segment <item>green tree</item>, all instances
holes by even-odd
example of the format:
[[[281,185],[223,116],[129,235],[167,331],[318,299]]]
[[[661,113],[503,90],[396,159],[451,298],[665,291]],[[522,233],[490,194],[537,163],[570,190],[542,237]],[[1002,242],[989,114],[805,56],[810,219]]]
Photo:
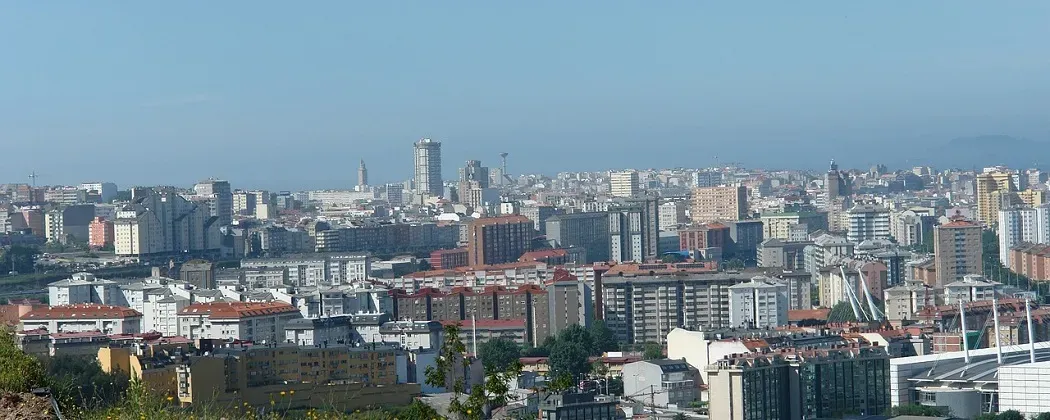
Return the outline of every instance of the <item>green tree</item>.
[[[16,393],[23,393],[28,392],[34,388],[48,386],[49,381],[44,367],[39,360],[21,351],[15,344],[13,335],[5,331],[0,331],[0,391]]]
[[[548,360],[548,364],[552,377],[556,378],[562,375],[568,375],[572,380],[592,370],[588,361],[588,352],[585,346],[577,342],[566,340],[557,340],[551,350]]]
[[[460,326],[457,324],[444,327],[444,341],[434,365],[426,367],[426,383],[432,386],[449,388],[453,395],[447,410],[463,419],[472,420],[489,419],[494,409],[505,406],[508,401],[509,388],[507,384],[521,373],[521,364],[516,362],[510,367],[504,370],[486,369],[484,381],[480,384],[472,384],[468,395],[465,371],[470,365],[465,346],[459,338]]]
[[[663,353],[663,349],[661,345],[657,343],[646,343],[644,347],[643,356],[645,360],[661,359],[664,357]]]
[[[393,418],[410,419],[435,419],[440,417],[440,414],[433,408],[419,400],[415,400],[410,405],[401,408],[393,413]]]
[[[1015,410],[1010,410],[1001,412],[996,416],[996,420],[1026,420],[1024,415],[1022,415],[1019,411]]]
[[[1034,417],[1033,420],[1050,420],[1050,412],[1044,412]]]
[[[614,333],[608,327],[604,320],[594,320],[588,330],[592,343],[591,354],[596,356],[611,351],[618,351],[620,347],[618,340]]]
[[[684,257],[680,254],[676,253],[668,253],[661,256],[661,261],[665,263],[679,263],[684,261]]]
[[[0,274],[6,274],[12,270],[19,274],[26,274],[35,272],[35,266],[36,258],[40,253],[39,248],[17,245],[13,245],[5,251],[0,259]]]
[[[103,372],[97,360],[71,356],[58,356],[44,363],[48,376],[51,380],[51,388],[54,393],[62,396],[66,399],[65,403],[87,408],[99,408],[117,403],[129,388],[129,378],[127,373],[108,373]]]
[[[497,370],[501,371],[510,368],[518,359],[520,355],[520,350],[518,344],[505,338],[497,338],[485,342],[478,346],[478,355],[482,360],[486,370]]]
[[[589,355],[593,354],[595,346],[589,331],[580,325],[578,324],[573,324],[562,330],[558,335],[557,342],[565,342],[574,343],[580,345],[585,351]]]

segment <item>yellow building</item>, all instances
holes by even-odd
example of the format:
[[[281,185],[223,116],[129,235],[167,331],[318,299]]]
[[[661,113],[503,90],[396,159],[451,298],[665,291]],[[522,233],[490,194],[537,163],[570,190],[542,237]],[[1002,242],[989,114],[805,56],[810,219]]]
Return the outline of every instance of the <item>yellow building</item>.
[[[1045,196],[1043,191],[1039,190],[1029,189],[1025,190],[1017,193],[1018,198],[1024,206],[1031,207],[1036,207],[1041,205],[1045,203]]]
[[[1010,173],[1001,171],[979,173],[976,177],[976,198],[978,210],[978,221],[986,225],[990,225],[997,222],[998,218],[998,213],[1002,206],[1001,205],[1004,198],[1009,199],[1009,195],[1017,190]]]
[[[384,348],[379,349],[340,347],[302,347],[294,345],[260,346],[220,348],[205,356],[193,356],[176,368],[177,393],[180,402],[185,405],[203,401],[246,403],[250,405],[268,405],[275,394],[290,399],[295,394],[295,407],[326,407],[334,402],[326,399],[343,392],[359,395],[373,395],[379,405],[388,400],[391,404],[410,402],[412,397],[420,393],[419,384],[397,384],[396,355],[394,349]],[[337,401],[351,408],[361,408],[371,404],[366,401]],[[344,396],[336,400],[348,399]]]
[[[691,202],[690,217],[693,222],[699,224],[713,222],[742,220],[747,218],[749,211],[747,188],[743,186],[718,186],[716,187],[701,187],[693,190]]]
[[[131,379],[139,380],[149,389],[156,394],[174,396],[177,390],[176,373],[176,365],[181,362],[181,356],[189,354],[187,345],[181,343],[176,345],[156,346],[146,346],[140,351],[130,347],[103,347],[98,350],[98,358],[102,371],[107,373],[122,372],[128,374]]]

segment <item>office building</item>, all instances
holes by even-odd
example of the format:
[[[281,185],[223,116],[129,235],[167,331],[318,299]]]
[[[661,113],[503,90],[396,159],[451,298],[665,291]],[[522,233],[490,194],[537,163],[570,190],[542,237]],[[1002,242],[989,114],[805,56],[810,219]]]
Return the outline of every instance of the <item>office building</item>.
[[[518,215],[511,215],[477,219],[470,222],[468,226],[468,236],[467,245],[469,265],[476,266],[506,263],[515,261],[531,249],[531,244],[534,234],[534,223],[526,217]]]
[[[725,223],[730,229],[729,234],[732,245],[729,248],[729,252],[725,252],[726,258],[738,258],[742,260],[746,263],[754,263],[757,258],[757,249],[764,240],[764,223],[760,220],[742,220],[738,221]]]
[[[610,173],[610,194],[615,197],[631,198],[640,194],[640,182],[638,172],[634,171],[624,171],[620,172],[614,172]]]
[[[209,205],[210,215],[218,218],[218,223],[223,226],[228,225],[232,222],[233,210],[233,195],[232,190],[228,181],[213,179],[209,179],[198,183],[193,187],[197,197],[207,199]]]
[[[561,210],[553,206],[547,205],[527,205],[521,207],[518,213],[519,214],[533,221],[535,226],[535,230],[544,235],[546,231],[546,221],[553,216],[561,213]]]
[[[709,391],[709,415],[711,419],[740,420],[775,419],[801,420],[806,419],[841,418],[847,414],[880,415],[890,409],[890,356],[884,348],[855,343],[850,343],[834,348],[789,348],[762,354],[735,354],[714,362],[706,368]]]
[[[610,214],[603,212],[591,212],[554,215],[545,220],[547,241],[555,248],[567,248],[578,247],[586,250],[587,262],[602,262],[610,260]]]
[[[789,289],[787,284],[772,281],[762,277],[753,277],[750,282],[739,284],[729,287],[729,323],[734,328],[757,329],[770,329],[787,325],[790,302]]]
[[[848,211],[849,229],[847,233],[847,240],[856,244],[868,240],[886,240],[890,238],[890,211],[881,205],[873,204],[857,204]]]
[[[490,183],[489,168],[482,166],[480,160],[468,160],[463,168],[459,168],[459,178],[457,188],[460,203],[466,204],[471,207],[476,208],[480,207],[483,203],[477,200],[472,199],[476,194],[472,194],[472,190],[484,190],[490,188]]]
[[[937,222],[936,218],[933,214],[933,209],[909,209],[904,211],[891,214],[890,229],[890,235],[896,240],[899,245],[906,246],[912,246],[927,243],[932,243],[933,229]]]
[[[937,227],[934,232],[934,240],[935,270],[937,281],[936,287],[941,287],[946,284],[963,280],[967,274],[983,274],[982,243],[982,230],[980,226],[965,219],[956,217],[951,222]]]
[[[257,196],[255,192],[242,191],[238,190],[238,191],[233,192],[232,201],[232,211],[234,215],[241,216],[255,216],[257,211],[258,206],[263,197]]]
[[[622,373],[624,388],[624,395],[632,396],[636,400],[643,401],[649,405],[658,407],[687,408],[695,401],[700,400],[700,386],[702,382],[699,370],[689,365],[685,360],[663,359],[655,359],[629,363],[623,366]]]
[[[414,144],[414,178],[416,191],[420,193],[424,193],[434,197],[444,196],[444,190],[441,172],[441,143],[427,138],[423,138]]]
[[[681,225],[688,223],[687,213],[688,203],[684,200],[670,200],[660,204],[659,209],[660,231],[677,231]]]
[[[576,419],[581,420],[619,420],[624,418],[623,412],[618,408],[620,400],[609,397],[597,397],[592,393],[572,393],[567,392],[558,394],[546,394],[539,398],[539,404],[540,420]]]
[[[643,262],[648,258],[656,258],[659,254],[659,223],[658,200],[654,198],[631,199],[610,208],[609,215],[610,254],[609,259],[616,262],[624,262],[628,261]]]
[[[746,219],[749,214],[748,196],[746,187],[742,186],[729,186],[703,187],[694,189],[691,203],[690,218],[695,223],[701,223],[734,221]]]

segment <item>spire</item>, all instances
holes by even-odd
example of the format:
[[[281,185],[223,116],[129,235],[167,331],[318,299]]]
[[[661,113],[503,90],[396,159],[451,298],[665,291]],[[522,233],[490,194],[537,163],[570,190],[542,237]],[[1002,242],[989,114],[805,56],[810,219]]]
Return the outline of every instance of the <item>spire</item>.
[[[365,163],[361,158],[358,170],[358,187],[364,187],[368,185],[368,181],[367,170]]]
[[[838,167],[834,159],[831,159],[830,164],[830,170],[833,171],[837,171],[838,169]]]

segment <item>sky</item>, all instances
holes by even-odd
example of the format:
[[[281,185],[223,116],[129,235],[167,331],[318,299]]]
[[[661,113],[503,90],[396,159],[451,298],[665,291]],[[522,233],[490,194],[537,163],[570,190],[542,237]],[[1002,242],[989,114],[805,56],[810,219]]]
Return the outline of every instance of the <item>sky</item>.
[[[0,5],[0,182],[25,182],[33,170],[42,184],[72,184],[92,180],[112,181],[122,185],[188,185],[207,177],[227,178],[235,188],[348,188],[355,184],[358,160],[365,159],[372,183],[395,182],[412,177],[412,142],[425,136],[442,142],[446,180],[469,158],[497,167],[499,152],[508,152],[510,173],[666,167],[702,167],[725,162],[780,168],[823,168],[832,157],[845,167],[862,167],[899,158],[903,147],[935,146],[966,135],[1003,134],[1050,142],[1050,2],[1043,0],[996,2],[962,0],[863,2],[821,1],[508,1],[225,1],[143,2],[98,0],[87,2],[5,2]]]

